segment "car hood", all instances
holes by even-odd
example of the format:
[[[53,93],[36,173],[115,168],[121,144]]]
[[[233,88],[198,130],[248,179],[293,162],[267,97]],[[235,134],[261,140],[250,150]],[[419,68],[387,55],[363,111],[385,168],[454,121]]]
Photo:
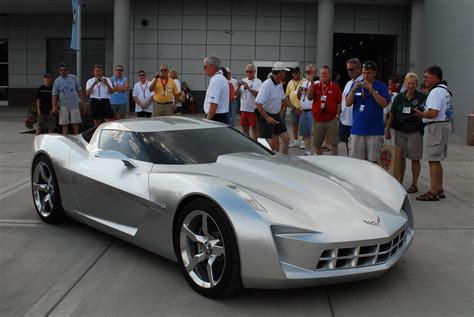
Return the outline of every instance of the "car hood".
[[[196,172],[226,180],[248,191],[260,203],[266,208],[271,208],[263,201],[268,199],[279,205],[279,212],[268,210],[272,215],[272,220],[281,223],[288,223],[289,218],[296,224],[302,224],[307,228],[314,230],[354,230],[354,224],[366,229],[371,227],[384,233],[396,231],[406,221],[406,217],[401,216],[399,206],[390,206],[371,192],[352,181],[347,180],[311,163],[296,157],[277,155],[270,157],[249,153],[241,153],[220,156],[216,163],[188,167]]]

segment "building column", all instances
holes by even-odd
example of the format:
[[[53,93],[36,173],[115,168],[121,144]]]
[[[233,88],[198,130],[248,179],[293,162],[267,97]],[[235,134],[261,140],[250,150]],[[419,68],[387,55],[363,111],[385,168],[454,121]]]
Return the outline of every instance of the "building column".
[[[423,0],[413,0],[411,7],[410,33],[409,52],[409,63],[407,71],[416,73],[422,79],[422,73],[424,68],[421,49],[422,49],[422,43],[423,39],[422,35],[423,25],[422,27],[423,17],[423,6],[424,8]]]
[[[113,47],[113,68],[119,64],[123,65],[124,69],[124,76],[130,72],[129,65],[130,36],[129,26],[130,20],[130,0],[114,0],[114,18]],[[127,114],[129,111],[129,105],[128,102],[126,108]],[[127,99],[129,94],[127,92]]]
[[[323,65],[327,65],[332,67],[333,57],[333,49],[334,27],[334,0],[319,0],[318,3],[317,38],[317,45],[316,49],[317,53],[316,59],[317,63],[317,67],[319,68]]]

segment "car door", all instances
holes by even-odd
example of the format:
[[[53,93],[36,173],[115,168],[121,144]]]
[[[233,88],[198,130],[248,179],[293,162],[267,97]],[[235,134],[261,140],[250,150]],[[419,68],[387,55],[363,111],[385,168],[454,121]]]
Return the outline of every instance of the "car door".
[[[135,236],[139,226],[149,209],[149,202],[150,198],[148,180],[153,164],[147,161],[146,155],[139,141],[133,133],[129,131],[103,129],[100,134],[97,150],[102,151],[117,151],[125,155],[130,163],[127,167],[122,160],[98,157],[97,151],[89,152],[86,158],[76,154],[70,156],[71,183],[82,214],[88,219],[92,220],[91,224],[98,223],[119,231],[129,236]]]

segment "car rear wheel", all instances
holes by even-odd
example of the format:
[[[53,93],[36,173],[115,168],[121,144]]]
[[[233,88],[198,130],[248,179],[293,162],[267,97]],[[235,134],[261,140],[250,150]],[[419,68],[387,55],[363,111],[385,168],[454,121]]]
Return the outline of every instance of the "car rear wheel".
[[[230,295],[241,289],[240,264],[237,243],[230,223],[220,208],[206,199],[196,199],[185,206],[178,216],[175,229],[175,250],[184,276],[191,287],[201,295],[211,298],[216,298]]]
[[[64,220],[64,214],[62,209],[58,183],[57,182],[57,178],[50,160],[46,156],[42,155],[37,158],[34,162],[31,178],[33,199],[35,207],[41,219],[48,223],[56,223]]]

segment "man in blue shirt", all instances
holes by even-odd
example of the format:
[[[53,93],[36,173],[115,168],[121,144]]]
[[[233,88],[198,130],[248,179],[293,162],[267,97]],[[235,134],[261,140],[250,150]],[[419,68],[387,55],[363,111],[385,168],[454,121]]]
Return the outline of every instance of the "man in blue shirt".
[[[363,80],[354,82],[349,93],[346,98],[346,106],[349,107],[353,105],[353,124],[350,139],[350,156],[355,158],[364,159],[374,162],[378,161],[383,145],[384,126],[383,115],[383,109],[390,103],[390,97],[388,91],[388,87],[382,82],[375,79],[377,72],[377,66],[375,62],[371,61],[365,61],[362,66],[362,70]]]
[[[123,119],[125,116],[127,100],[127,94],[129,90],[129,83],[128,78],[123,76],[124,69],[122,65],[117,65],[115,68],[115,75],[111,78],[113,89],[110,100],[115,119]]]

